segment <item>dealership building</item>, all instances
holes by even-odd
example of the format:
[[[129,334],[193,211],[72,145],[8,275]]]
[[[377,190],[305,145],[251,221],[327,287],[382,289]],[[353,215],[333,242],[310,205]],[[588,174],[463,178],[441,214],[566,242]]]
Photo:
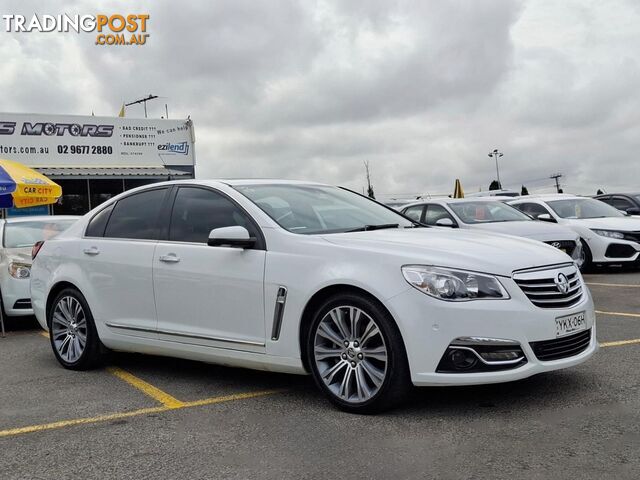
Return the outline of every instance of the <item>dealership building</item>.
[[[2,213],[7,216],[38,214],[66,214],[79,215],[84,213],[123,191],[143,185],[166,180],[195,178],[195,135],[191,120],[141,119],[118,117],[74,116],[0,113],[0,158],[16,161],[35,169],[57,183],[62,187],[63,195],[55,205],[22,209],[9,209]]]

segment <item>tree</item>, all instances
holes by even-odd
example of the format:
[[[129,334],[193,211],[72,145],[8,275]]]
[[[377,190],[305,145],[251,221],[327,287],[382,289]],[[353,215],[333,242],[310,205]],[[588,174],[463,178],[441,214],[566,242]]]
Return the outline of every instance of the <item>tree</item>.
[[[366,161],[364,163],[366,171],[367,187],[367,196],[375,200],[375,196],[372,184],[371,183],[370,176],[369,163],[370,162]]]
[[[598,189],[596,194],[599,195],[601,195],[605,193],[601,190],[603,189]]]
[[[529,193],[528,190],[526,186],[522,185],[521,192],[521,196],[525,196],[530,194]]]
[[[497,180],[493,180],[490,185],[489,188],[489,190],[501,190],[502,188],[500,184]]]

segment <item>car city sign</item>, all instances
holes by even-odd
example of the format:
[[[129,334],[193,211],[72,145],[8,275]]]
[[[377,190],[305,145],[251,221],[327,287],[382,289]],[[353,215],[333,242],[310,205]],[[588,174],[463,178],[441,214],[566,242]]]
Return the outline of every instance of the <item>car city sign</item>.
[[[58,32],[65,33],[74,32],[97,33],[95,43],[97,45],[144,45],[150,35],[147,31],[147,24],[150,14],[113,14],[109,15],[101,14],[74,15],[62,14],[57,15],[45,14],[40,15],[35,14],[29,18],[19,14],[3,14],[2,17],[6,32],[24,33],[35,32]]]

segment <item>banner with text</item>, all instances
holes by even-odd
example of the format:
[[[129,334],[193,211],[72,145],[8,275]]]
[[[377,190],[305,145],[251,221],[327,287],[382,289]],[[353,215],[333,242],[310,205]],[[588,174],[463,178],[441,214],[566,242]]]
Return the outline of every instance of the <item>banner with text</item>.
[[[188,120],[142,119],[119,117],[25,114],[0,113],[0,157],[16,161],[32,167],[44,166],[95,167],[125,166],[136,167],[171,165],[194,165],[194,143],[195,139],[192,122]]]

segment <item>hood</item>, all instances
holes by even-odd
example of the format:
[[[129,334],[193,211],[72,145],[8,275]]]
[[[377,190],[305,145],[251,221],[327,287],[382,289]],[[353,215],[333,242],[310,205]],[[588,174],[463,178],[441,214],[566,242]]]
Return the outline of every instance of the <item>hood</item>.
[[[324,235],[325,240],[334,244],[359,250],[364,250],[382,255],[394,255],[404,264],[422,264],[449,267],[507,276],[515,270],[571,262],[571,258],[559,250],[538,241],[504,235],[457,229],[416,228],[418,229],[391,229]]]
[[[519,236],[541,241],[557,241],[568,240],[575,241],[577,236],[572,230],[555,224],[535,221],[511,221],[507,222],[496,222],[471,225],[472,229],[482,230],[501,234]]]
[[[640,218],[630,217],[606,217],[604,218],[580,219],[562,219],[569,224],[578,225],[590,228],[609,230],[613,230],[629,232],[635,232],[640,231]]]
[[[22,263],[27,265],[31,265],[32,263],[31,253],[32,249],[31,247],[23,247],[21,248],[7,248],[3,249],[3,254],[9,262],[17,262]]]

